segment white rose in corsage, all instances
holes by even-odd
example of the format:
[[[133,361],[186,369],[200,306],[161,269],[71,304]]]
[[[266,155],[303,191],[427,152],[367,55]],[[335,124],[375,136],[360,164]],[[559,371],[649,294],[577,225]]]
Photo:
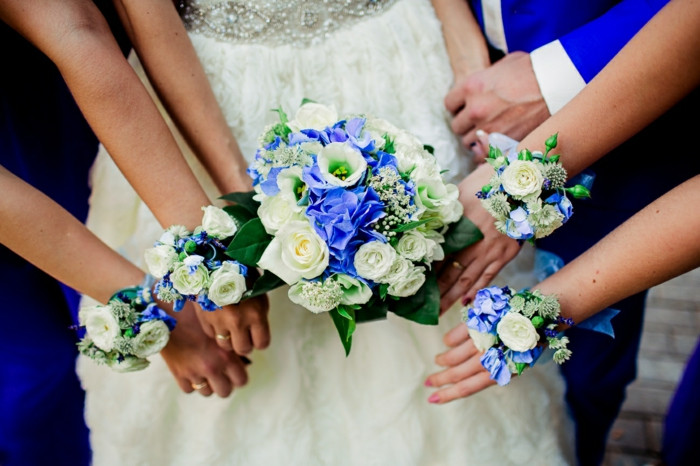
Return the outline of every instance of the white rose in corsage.
[[[495,344],[497,340],[497,336],[491,333],[486,333],[477,331],[469,328],[468,332],[471,339],[472,339],[477,350],[481,352],[485,352],[489,348]]]
[[[269,270],[290,285],[294,284],[303,278],[310,279],[318,277],[327,267],[329,260],[329,252],[326,244],[311,227],[308,221],[292,221],[280,228],[262,255],[258,263],[261,268]]]
[[[379,241],[371,241],[360,246],[357,251],[354,260],[354,266],[359,276],[369,280],[382,282],[384,277],[389,273],[396,256],[396,251],[390,244]]]
[[[160,244],[148,249],[144,253],[144,258],[151,275],[157,278],[161,278],[168,273],[178,259],[178,255],[173,247],[166,244]]]
[[[504,191],[516,199],[524,199],[539,196],[544,178],[538,165],[531,161],[523,160],[515,160],[506,166],[501,176],[501,181]]]
[[[210,205],[202,208],[204,214],[202,220],[202,229],[207,232],[208,235],[221,239],[232,236],[236,233],[237,229],[236,225],[231,216],[222,209],[212,205]]]
[[[139,358],[147,358],[161,351],[165,346],[169,340],[170,331],[167,325],[162,320],[151,320],[140,325],[139,333],[131,340],[133,354]]]
[[[124,358],[116,361],[110,364],[110,368],[116,372],[121,373],[125,373],[139,371],[145,369],[150,364],[148,360],[136,357],[128,356]]]
[[[539,336],[530,319],[521,314],[513,312],[509,312],[502,317],[497,326],[497,332],[498,336],[506,346],[515,351],[523,352],[533,349],[537,344],[539,340]]]
[[[170,276],[170,279],[174,288],[182,295],[196,295],[206,286],[209,280],[209,273],[206,267],[202,265],[203,257],[197,255],[187,256],[181,263],[180,262]]]
[[[231,261],[223,261],[221,267],[211,272],[208,295],[209,299],[217,305],[221,307],[238,303],[241,299],[246,290],[246,284],[245,277],[241,272],[241,268],[238,263]]]
[[[367,167],[367,163],[361,152],[344,143],[330,143],[319,152],[317,161],[321,174],[325,181],[333,185],[347,187],[355,185],[364,174]]]
[[[293,120],[288,122],[287,125],[292,131],[297,132],[306,129],[322,130],[336,123],[338,119],[338,115],[334,106],[328,106],[312,102],[307,102],[298,109]]]
[[[112,350],[116,340],[120,333],[120,329],[119,325],[109,306],[94,306],[81,311],[81,316],[83,320],[86,331],[96,346],[102,350],[108,352]]]

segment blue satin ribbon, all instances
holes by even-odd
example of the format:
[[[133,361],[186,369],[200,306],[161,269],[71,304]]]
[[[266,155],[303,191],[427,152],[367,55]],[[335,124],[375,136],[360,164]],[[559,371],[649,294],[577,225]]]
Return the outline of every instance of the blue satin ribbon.
[[[606,308],[575,326],[608,335],[614,339],[614,330],[611,321],[620,311],[618,309]],[[548,251],[537,249],[535,251],[535,275],[538,281],[541,282],[550,275],[561,269],[564,265],[564,261],[557,255]],[[591,176],[591,183],[594,176]],[[579,184],[584,184],[580,180]]]

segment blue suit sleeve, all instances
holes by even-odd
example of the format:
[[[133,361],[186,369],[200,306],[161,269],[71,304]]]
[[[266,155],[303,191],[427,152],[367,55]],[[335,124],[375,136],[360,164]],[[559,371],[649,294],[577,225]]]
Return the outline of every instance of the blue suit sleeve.
[[[617,4],[600,17],[576,29],[560,38],[560,43],[587,84],[649,20],[666,4],[669,0],[626,0]]]

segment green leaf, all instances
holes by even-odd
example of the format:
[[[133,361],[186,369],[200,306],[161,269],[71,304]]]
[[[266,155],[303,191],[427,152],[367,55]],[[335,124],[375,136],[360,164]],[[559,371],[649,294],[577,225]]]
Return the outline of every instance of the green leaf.
[[[434,147],[430,145],[424,144],[423,146],[424,150],[425,150],[431,154],[432,155],[434,155]]]
[[[401,233],[417,228],[417,227],[427,223],[435,219],[431,218],[426,218],[418,221],[415,221],[400,225],[392,230],[398,233]]]
[[[387,135],[389,134],[384,134],[383,137],[385,141],[385,145],[384,146],[383,151],[390,154],[394,154],[395,152],[395,148],[393,139],[392,139]]]
[[[380,284],[378,290],[380,299],[382,300],[386,299],[387,294],[389,285],[385,283],[381,283],[383,284]]]
[[[252,216],[257,216],[257,211],[260,203],[252,198],[256,194],[252,190],[247,192],[235,192],[229,193],[220,197],[220,199],[232,202],[237,205],[247,210]]]
[[[435,273],[433,272],[426,272],[426,280],[424,284],[414,296],[403,298],[390,304],[390,310],[396,314],[409,320],[426,325],[437,325],[439,316],[440,306],[440,294]]]
[[[284,281],[271,272],[266,270],[254,283],[252,289],[247,292],[244,299],[255,297],[266,293],[283,285],[284,285]]]
[[[467,218],[463,216],[458,222],[452,224],[445,235],[445,241],[442,246],[445,253],[447,255],[460,251],[470,245],[475,243],[483,238],[483,235],[476,225]]]
[[[387,313],[389,309],[389,305],[381,300],[376,300],[371,302],[357,310],[355,315],[357,323],[386,319]]]
[[[527,363],[515,363],[515,366],[517,370],[517,374],[520,375],[521,375],[523,371],[528,365]]]
[[[301,102],[301,106],[302,106],[308,103],[315,103],[317,102],[313,100],[308,98],[304,97]]]
[[[272,236],[266,232],[259,218],[254,218],[246,223],[238,231],[229,245],[226,252],[228,256],[247,266],[256,267],[265,249],[272,240]]]
[[[236,224],[237,228],[239,229],[246,223],[257,216],[252,214],[247,208],[240,205],[231,205],[223,207],[223,210],[229,214],[233,219]]]
[[[501,150],[493,145],[489,145],[489,153],[487,158],[491,159],[495,159],[501,156],[502,154]]]
[[[275,108],[270,110],[277,113],[281,124],[285,124],[289,121],[287,115],[281,107],[279,108]]]
[[[532,153],[527,149],[522,149],[518,154],[517,160],[531,160],[532,158]]]
[[[337,330],[346,353],[346,357],[349,355],[352,343],[352,334],[354,333],[356,326],[355,317],[354,319],[355,311],[347,308],[343,312],[351,317],[349,319],[341,314],[338,309],[334,309],[329,312]]]

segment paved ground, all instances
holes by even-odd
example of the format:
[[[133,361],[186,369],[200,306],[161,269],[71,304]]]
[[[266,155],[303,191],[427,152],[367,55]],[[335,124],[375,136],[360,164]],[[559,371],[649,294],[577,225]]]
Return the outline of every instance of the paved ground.
[[[647,303],[647,310],[638,367],[638,378],[628,389],[627,397],[621,413],[613,428],[607,449],[604,466],[627,466],[658,465],[663,421],[669,402],[683,371],[686,362],[694,349],[700,334],[700,267],[651,290]]]

